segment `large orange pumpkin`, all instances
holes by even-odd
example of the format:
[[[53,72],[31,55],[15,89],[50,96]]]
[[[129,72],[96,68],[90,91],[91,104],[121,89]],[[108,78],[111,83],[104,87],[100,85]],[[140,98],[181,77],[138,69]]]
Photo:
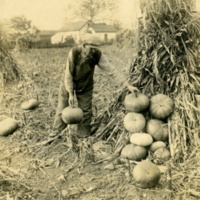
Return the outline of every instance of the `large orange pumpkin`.
[[[157,119],[150,119],[147,123],[146,129],[147,133],[148,133],[157,141],[167,141],[168,137],[168,125],[162,121]]]
[[[143,94],[140,94],[132,93],[130,94],[125,97],[124,104],[127,110],[133,112],[140,112],[146,109],[149,105],[149,100],[148,96],[147,96]]]
[[[138,132],[142,131],[145,127],[146,121],[143,115],[138,113],[131,112],[127,114],[126,115],[124,118],[124,126],[127,131],[135,133]]]
[[[151,97],[150,102],[150,114],[154,117],[158,119],[163,119],[167,117],[173,112],[174,104],[173,100],[168,96],[163,94],[158,94],[156,95]]]
[[[66,107],[62,112],[62,120],[67,124],[77,124],[81,122],[83,118],[83,113],[82,109],[81,109],[77,107],[73,107],[69,106],[70,107]]]
[[[141,160],[145,158],[147,154],[147,152],[146,148],[142,147],[143,146],[138,146],[133,144],[129,144],[127,145],[122,149],[121,153],[121,157],[128,158],[130,160],[140,161]]]
[[[160,179],[161,173],[159,169],[156,165],[149,161],[142,161],[142,162],[136,165],[133,170],[133,176],[135,183],[136,186],[143,188],[150,188],[154,186],[158,183]]]
[[[146,147],[147,146],[151,145],[153,141],[153,139],[151,135],[150,134],[142,133],[133,133],[130,137],[130,142],[133,144]]]

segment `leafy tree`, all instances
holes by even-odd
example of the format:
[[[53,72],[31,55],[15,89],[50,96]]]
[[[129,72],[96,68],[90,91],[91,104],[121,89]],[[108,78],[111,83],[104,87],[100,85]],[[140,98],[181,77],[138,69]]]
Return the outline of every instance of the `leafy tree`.
[[[11,18],[11,23],[9,32],[10,34],[11,40],[15,40],[16,42],[16,46],[14,47],[18,50],[22,50],[21,49],[27,48],[31,41],[36,35],[39,32],[37,28],[33,25],[32,24],[31,20],[28,20],[26,17],[22,16],[18,16]]]
[[[101,21],[111,23],[115,24],[113,23],[117,21],[118,21],[117,16],[119,5],[119,0],[116,1],[112,0],[84,0],[80,2],[80,0],[75,0],[66,5],[66,21],[77,21],[85,19],[83,20],[97,21]]]
[[[106,7],[106,5],[105,1],[99,0],[86,0],[82,2],[81,5],[80,13],[83,19],[87,19],[93,21],[93,19],[104,11]]]

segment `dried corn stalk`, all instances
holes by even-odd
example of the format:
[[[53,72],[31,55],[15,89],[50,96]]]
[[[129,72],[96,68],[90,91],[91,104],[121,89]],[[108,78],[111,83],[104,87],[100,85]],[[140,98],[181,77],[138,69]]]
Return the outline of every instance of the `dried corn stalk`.
[[[171,153],[174,161],[186,159],[189,146],[195,146],[200,145],[199,134],[200,128],[199,119],[199,110],[196,98],[195,97],[200,91],[200,68],[198,64],[199,60],[198,54],[199,52],[200,25],[200,17],[199,13],[193,11],[194,5],[193,1],[187,0],[141,0],[141,8],[143,15],[143,17],[139,19],[139,40],[138,55],[136,59],[132,64],[130,68],[130,81],[139,87],[141,91],[151,96],[157,93],[163,93],[172,97],[175,102],[175,107],[173,115],[168,119],[169,127],[169,140]],[[96,123],[102,121],[106,123],[109,130],[109,122],[113,121],[113,118],[121,116],[122,104],[126,91],[121,91],[117,99],[111,103],[109,109],[102,115],[96,119]],[[116,121],[112,126],[117,125]]]
[[[13,57],[11,53],[6,49],[6,46],[4,42],[6,35],[3,30],[2,27],[1,23],[0,26],[0,62],[0,86],[2,89],[5,85],[7,83],[11,81],[12,82],[16,80],[18,80],[22,77],[22,73],[20,70],[16,61]]]
[[[195,95],[199,94],[200,84],[200,68],[198,64],[199,60],[198,54],[199,52],[200,16],[199,14],[193,11],[194,6],[193,2],[186,0],[169,0],[165,1],[159,0],[149,0],[151,1],[143,0],[142,5],[143,17],[140,21],[140,48],[137,59],[133,64],[130,70],[131,74],[131,78],[133,81],[138,77],[136,82],[141,89],[146,93],[152,95],[159,92],[170,95],[175,101],[175,109],[173,114],[169,120],[170,148],[172,156],[176,161],[181,158],[185,159],[187,155],[189,145],[195,146],[200,145],[199,132],[200,125],[198,120],[199,114],[198,102],[195,97]]]

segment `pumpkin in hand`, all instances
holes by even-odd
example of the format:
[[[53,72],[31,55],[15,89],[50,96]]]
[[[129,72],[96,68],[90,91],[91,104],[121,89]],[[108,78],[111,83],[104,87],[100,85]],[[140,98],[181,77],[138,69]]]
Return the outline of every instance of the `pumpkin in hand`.
[[[121,157],[125,158],[129,158],[127,159],[131,160],[139,161],[145,158],[147,154],[147,152],[146,148],[142,147],[143,146],[138,146],[133,144],[129,144],[127,145],[122,149],[121,153]]]
[[[140,112],[144,110],[149,106],[149,101],[150,103],[148,96],[145,95],[140,93],[141,94],[136,93],[132,93],[130,94],[125,97],[124,104],[127,110],[133,112]]]
[[[73,107],[69,106],[70,107],[66,107],[62,112],[62,120],[67,124],[76,124],[80,123],[83,119],[83,112],[81,108],[77,107]]]
[[[161,173],[159,169],[156,165],[149,161],[147,161],[145,160],[135,166],[133,170],[133,176],[135,183],[136,186],[143,188],[150,188],[154,186],[158,183],[160,179]]]
[[[168,127],[167,123],[164,123],[163,121],[156,119],[150,119],[147,123],[146,129],[148,134],[149,133],[154,139],[154,140],[159,141],[167,141],[168,137]]]
[[[163,94],[158,94],[156,95],[151,97],[150,102],[150,114],[154,117],[158,119],[165,119],[167,117],[173,112],[174,104],[173,100],[168,96]]]
[[[135,133],[138,132],[142,131],[145,127],[146,123],[146,121],[143,115],[138,113],[131,112],[127,114],[126,115],[124,118],[124,126],[127,131]]]

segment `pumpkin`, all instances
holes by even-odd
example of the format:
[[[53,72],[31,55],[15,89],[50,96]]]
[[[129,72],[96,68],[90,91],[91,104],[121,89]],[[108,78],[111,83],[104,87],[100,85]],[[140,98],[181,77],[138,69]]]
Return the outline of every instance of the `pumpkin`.
[[[146,123],[146,121],[143,115],[138,113],[131,112],[127,114],[126,115],[124,118],[124,126],[126,130],[134,133],[142,131],[145,127]]]
[[[74,107],[68,106],[70,107],[66,107],[62,112],[62,120],[67,124],[77,124],[81,122],[83,118],[83,113],[82,109],[81,109],[78,107]]]
[[[133,112],[140,112],[144,110],[149,106],[149,101],[150,103],[148,96],[147,96],[143,94],[132,93],[130,94],[125,97],[124,104],[127,110]]]
[[[122,149],[121,153],[121,157],[127,158],[131,160],[139,161],[145,158],[147,154],[147,150],[144,147],[135,145],[133,144],[128,144]]]
[[[149,148],[149,149],[151,152],[155,152],[157,149],[161,148],[165,148],[166,147],[166,143],[165,143],[162,141],[155,141],[157,142],[153,142]]]
[[[161,173],[159,169],[156,165],[149,161],[147,161],[145,160],[138,164],[134,167],[133,172],[132,172],[135,183],[135,185],[141,188],[150,188],[155,186],[159,182],[161,175]]]
[[[168,127],[167,123],[164,123],[163,121],[156,119],[150,119],[147,123],[146,129],[147,133],[148,133],[157,141],[167,141],[168,137]]]
[[[164,148],[161,148],[157,149],[154,153],[154,157],[158,159],[158,160],[165,161],[169,160],[170,156],[170,151],[168,149]]]
[[[4,120],[0,122],[0,135],[3,136],[7,136],[11,134],[17,129],[18,125],[17,121],[15,119],[11,118],[8,118],[4,119]]]
[[[39,103],[36,99],[29,99],[29,100],[24,102],[21,104],[21,108],[24,110],[30,110],[35,108],[38,107]]]
[[[153,140],[152,136],[148,134],[144,133],[135,133],[130,136],[130,141],[131,143],[137,145],[146,147],[144,146],[150,146],[148,145],[152,144]]]
[[[173,112],[174,104],[173,100],[169,97],[166,95],[162,94],[158,94],[156,95],[151,97],[150,102],[150,114],[154,117],[158,119],[163,119],[167,117]]]

